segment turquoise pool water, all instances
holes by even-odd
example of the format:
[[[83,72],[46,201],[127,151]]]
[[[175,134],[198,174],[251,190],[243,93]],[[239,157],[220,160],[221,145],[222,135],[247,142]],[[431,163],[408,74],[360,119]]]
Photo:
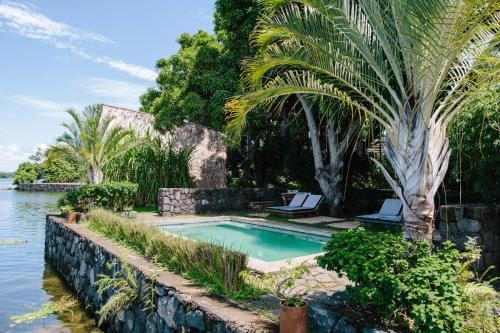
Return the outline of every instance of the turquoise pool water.
[[[283,260],[314,254],[322,252],[326,237],[316,236],[298,232],[283,231],[251,224],[235,222],[208,222],[204,223],[196,223],[161,226],[160,228],[168,232],[196,240],[209,242],[217,244],[221,244],[227,247],[247,253],[250,256],[268,262]]]

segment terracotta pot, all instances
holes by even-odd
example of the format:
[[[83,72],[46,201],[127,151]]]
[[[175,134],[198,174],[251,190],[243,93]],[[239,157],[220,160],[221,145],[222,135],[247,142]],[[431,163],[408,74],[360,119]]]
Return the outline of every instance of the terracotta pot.
[[[300,307],[290,307],[280,304],[280,333],[307,333],[307,303]]]
[[[69,212],[67,215],[67,223],[76,223],[77,221],[77,213],[75,212]]]

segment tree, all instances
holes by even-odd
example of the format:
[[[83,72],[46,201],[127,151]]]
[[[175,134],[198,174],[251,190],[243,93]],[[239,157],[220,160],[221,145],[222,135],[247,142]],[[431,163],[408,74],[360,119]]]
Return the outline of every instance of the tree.
[[[64,123],[63,125],[68,131],[56,139],[60,145],[53,146],[54,149],[66,149],[78,155],[86,166],[89,184],[100,183],[103,179],[103,168],[113,159],[137,145],[139,141],[134,139],[134,131],[111,125],[113,117],[104,117],[102,105],[96,104],[85,107],[81,113],[77,113],[74,109],[68,109],[67,113],[72,117],[73,123]]]
[[[431,240],[435,212],[434,196],[446,173],[450,155],[446,129],[463,105],[487,83],[498,81],[498,56],[491,52],[498,44],[498,2],[493,0],[480,1],[476,0],[465,1],[433,0],[425,4],[409,0],[367,0],[355,1],[333,0],[264,0],[265,10],[257,26],[253,39],[259,50],[259,56],[245,65],[246,71],[243,79],[250,91],[232,103],[229,130],[238,135],[244,126],[247,113],[264,103],[273,104],[293,94],[302,94],[315,101],[320,97],[333,99],[369,116],[378,122],[385,131],[385,154],[396,175],[398,181],[377,161],[391,187],[403,202],[403,229],[408,238]]]
[[[200,31],[192,35],[184,33],[177,40],[180,45],[178,53],[166,58],[159,59],[156,66],[159,71],[157,81],[157,88],[150,89],[140,98],[142,106],[141,110],[155,115],[155,125],[159,130],[167,131],[176,126],[182,125],[184,120],[202,124],[220,130],[224,125],[224,103],[233,93],[235,88],[238,84],[238,77],[223,50],[222,44],[213,36],[204,31]]]
[[[453,164],[451,172],[453,178],[460,186],[460,191],[479,193],[484,202],[500,202],[500,89],[499,85],[481,94],[464,106],[464,110],[454,121],[450,129],[450,145],[453,149],[451,160]]]
[[[32,183],[39,178],[36,176],[38,175],[37,170],[38,169],[35,163],[25,162],[21,163],[16,171],[13,176],[13,183],[17,185],[20,184],[28,183]]]
[[[51,147],[46,150],[44,159],[41,164],[41,167],[43,171],[43,177],[45,181],[50,182],[70,183],[83,181],[87,176],[86,166],[84,161],[73,151],[64,146],[59,146],[57,147]]]

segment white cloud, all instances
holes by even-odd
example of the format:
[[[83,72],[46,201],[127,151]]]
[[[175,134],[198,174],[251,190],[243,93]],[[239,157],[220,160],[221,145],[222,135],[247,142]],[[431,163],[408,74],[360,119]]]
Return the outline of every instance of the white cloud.
[[[113,43],[115,42],[103,35],[85,31],[71,26],[61,22],[55,21],[44,15],[36,11],[34,7],[30,7],[21,3],[2,1],[0,0],[0,31],[4,30],[9,32],[18,34],[25,37],[38,40],[49,44],[60,49],[65,49],[84,59],[107,65],[112,68],[141,79],[152,81],[156,79],[157,74],[153,69],[133,64],[128,63],[122,60],[109,58],[109,57],[91,54],[81,47],[81,42],[100,43]]]
[[[8,96],[0,96],[1,98],[9,100],[17,104],[21,105],[38,110],[44,111],[38,114],[49,117],[54,118],[62,119],[67,118],[65,111],[67,108],[72,107],[78,108],[82,106],[72,103],[58,101],[48,100],[26,95],[12,95]]]
[[[64,23],[55,21],[44,15],[35,11],[35,8],[19,3],[5,1],[0,3],[0,22],[5,29],[29,38],[36,39],[48,42],[75,41],[84,41],[106,43],[114,42],[103,35],[81,30],[70,26]]]
[[[19,145],[15,144],[7,144],[5,145],[0,145],[0,171],[12,172],[16,170],[19,164],[28,160],[29,156],[36,152],[39,149],[45,150],[50,146],[46,144],[41,144],[36,146],[31,149],[22,149]]]
[[[130,82],[97,77],[87,77],[89,78],[84,78],[77,84],[82,88],[88,92],[101,98],[102,102],[115,105],[134,109],[138,109],[139,105],[139,96],[146,92],[147,87],[142,85],[136,84]]]
[[[130,64],[120,60],[113,59],[106,57],[98,57],[93,60],[100,63],[104,63],[115,69],[126,73],[133,76],[146,80],[153,81],[156,79],[157,75],[156,71],[145,67],[133,64]]]

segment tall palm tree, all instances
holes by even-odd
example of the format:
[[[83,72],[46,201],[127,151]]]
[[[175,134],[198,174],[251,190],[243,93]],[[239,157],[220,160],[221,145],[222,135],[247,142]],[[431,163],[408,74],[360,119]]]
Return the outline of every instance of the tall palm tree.
[[[301,94],[312,102],[320,98],[331,98],[371,117],[379,122],[385,133],[385,154],[397,177],[393,179],[388,171],[376,160],[391,187],[403,202],[404,230],[408,238],[430,240],[435,212],[434,196],[447,171],[450,152],[446,131],[450,122],[468,100],[488,83],[498,82],[499,2],[494,0],[264,0],[265,9],[253,35],[253,41],[260,51],[256,58],[246,63],[243,81],[247,88],[246,94],[229,103],[229,131],[237,134],[245,124],[246,114],[260,104],[274,104],[293,94]]]
[[[58,146],[63,149],[68,149],[78,154],[87,168],[88,178],[89,183],[100,183],[103,179],[103,168],[114,158],[134,147],[138,144],[133,131],[117,126],[112,125],[113,118],[103,116],[103,107],[99,104],[86,106],[80,114],[73,109],[65,110],[71,117],[74,122],[62,124],[68,130],[61,136],[57,138]]]

